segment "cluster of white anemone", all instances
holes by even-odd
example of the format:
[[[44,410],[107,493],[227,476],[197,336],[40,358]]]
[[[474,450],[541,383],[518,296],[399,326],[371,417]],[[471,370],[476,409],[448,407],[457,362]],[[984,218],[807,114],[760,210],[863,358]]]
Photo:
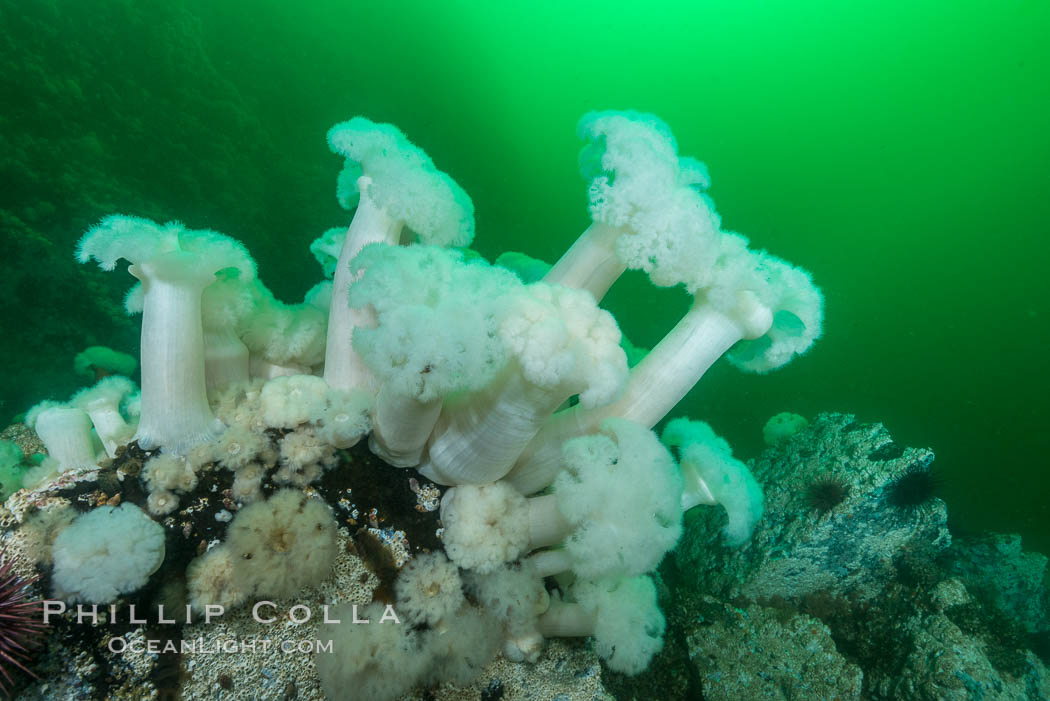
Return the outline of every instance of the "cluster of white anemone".
[[[350,447],[367,434],[372,451],[396,468],[411,468],[447,487],[441,511],[448,561],[433,555],[409,565],[399,585],[400,600],[416,624],[436,631],[477,621],[463,606],[459,574],[501,632],[504,652],[514,660],[536,660],[545,636],[595,636],[598,651],[614,669],[636,674],[660,648],[663,626],[650,573],[681,536],[682,512],[699,504],[721,504],[727,512],[726,542],[744,543],[762,514],[762,491],[723,441],[702,422],[672,421],[661,440],[652,432],[720,356],[744,371],[767,373],[806,351],[821,333],[822,301],[808,274],[726,232],[705,190],[710,182],[704,164],[679,154],[669,127],[651,114],[595,111],[579,123],[592,223],[553,266],[519,255],[504,255],[494,267],[466,248],[474,236],[473,207],[467,194],[396,128],[357,117],[329,130],[329,146],[347,160],[336,189],[339,202],[355,212],[347,230],[330,229],[310,246],[327,276],[297,304],[280,303],[257,279],[255,264],[242,244],[221,234],[120,215],[107,217],[81,239],[77,256],[112,271],[122,258],[139,282],[128,295],[127,309],[142,313],[141,392],[133,414],[122,403],[135,389],[123,378],[107,379],[66,405],[41,405],[29,417],[62,470],[95,468],[101,447],[109,456],[134,437],[142,449],[164,451],[145,466],[152,513],[167,514],[195,481],[194,469],[210,461],[235,472],[233,496],[242,503],[260,502],[263,477],[301,488],[336,464],[335,449]],[[643,270],[656,286],[681,286],[695,299],[690,309],[650,352],[632,348],[599,302],[627,268]],[[335,634],[360,655],[349,668],[318,660],[325,685],[372,687],[381,652],[422,650],[449,669],[477,662],[435,633],[429,643],[371,628]],[[229,578],[229,558],[224,550],[195,566],[204,592]],[[541,582],[557,576],[566,595],[551,602]],[[276,443],[264,433],[273,428],[283,435]]]

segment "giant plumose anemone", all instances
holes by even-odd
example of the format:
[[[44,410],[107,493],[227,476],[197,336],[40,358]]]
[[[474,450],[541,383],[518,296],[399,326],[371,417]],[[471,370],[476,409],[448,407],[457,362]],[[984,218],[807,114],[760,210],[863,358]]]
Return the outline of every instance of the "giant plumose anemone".
[[[67,401],[43,401],[26,416],[51,456],[26,483],[72,496],[78,479],[96,479],[109,489],[79,517],[67,506],[25,522],[53,552],[55,594],[68,600],[110,603],[157,585],[154,570],[187,584],[190,610],[244,606],[251,596],[294,597],[307,589],[320,593],[344,621],[324,629],[334,647],[315,658],[321,686],[335,699],[351,685],[372,699],[391,699],[418,684],[468,683],[499,650],[512,662],[536,662],[548,637],[590,637],[609,669],[637,675],[661,649],[665,625],[650,574],[681,537],[683,512],[699,505],[718,505],[727,515],[722,537],[729,548],[746,543],[763,514],[762,488],[709,425],[678,416],[658,435],[652,431],[722,357],[744,372],[769,373],[805,353],[822,332],[822,297],[809,275],[724,229],[707,190],[711,178],[702,162],[680,154],[670,127],[651,113],[607,111],[586,113],[578,123],[591,224],[552,266],[509,251],[492,265],[468,248],[476,233],[470,196],[395,126],[357,117],[331,127],[327,144],[344,160],[335,195],[353,217],[310,244],[323,278],[297,303],[282,303],[264,286],[246,246],[225,234],[120,214],[106,216],[83,236],[75,255],[111,271],[123,260],[136,283],[126,297],[127,310],[141,314],[140,384],[125,358],[119,375],[106,375],[99,351],[77,361],[78,370],[99,380]],[[414,496],[403,517],[433,542],[410,542],[376,570],[383,594],[362,610],[375,620],[401,608],[404,619],[356,626],[348,592],[326,587],[347,550],[368,558],[371,543],[405,542],[404,533],[375,509],[356,509],[363,492],[409,486]],[[627,269],[641,270],[655,286],[680,286],[693,298],[689,310],[649,352],[628,343],[601,299]],[[373,484],[353,483],[362,473],[363,440],[388,465]],[[903,505],[925,489],[904,484],[892,499]]]

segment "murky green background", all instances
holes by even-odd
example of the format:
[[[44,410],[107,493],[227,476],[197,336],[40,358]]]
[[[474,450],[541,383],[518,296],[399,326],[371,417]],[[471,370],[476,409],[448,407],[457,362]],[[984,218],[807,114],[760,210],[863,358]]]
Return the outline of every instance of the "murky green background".
[[[477,248],[489,257],[510,249],[553,260],[587,224],[583,184],[576,172],[575,121],[586,109],[631,108],[659,113],[674,128],[682,151],[708,163],[723,224],[812,272],[827,296],[825,336],[810,354],[771,376],[745,376],[720,363],[678,410],[709,421],[747,458],[761,450],[761,426],[775,412],[851,411],[864,421],[884,421],[900,443],[935,448],[955,526],[1022,532],[1029,546],[1050,551],[1048,312],[1050,105],[1050,14],[1047,3],[1027,0],[849,3],[811,2],[402,2],[397,4],[353,2],[157,2],[2,0],[0,56],[4,60],[0,209],[5,251],[3,412],[13,415],[51,389],[59,397],[77,385],[64,363],[88,342],[135,342],[134,328],[111,313],[128,281],[77,268],[64,257],[87,224],[113,209],[219,229],[249,243],[269,287],[295,301],[320,275],[305,246],[325,228],[349,221],[333,202],[338,161],[324,146],[324,131],[354,113],[396,123],[472,195],[477,211]],[[653,345],[684,309],[685,296],[630,276],[616,285],[607,302],[636,344]]]

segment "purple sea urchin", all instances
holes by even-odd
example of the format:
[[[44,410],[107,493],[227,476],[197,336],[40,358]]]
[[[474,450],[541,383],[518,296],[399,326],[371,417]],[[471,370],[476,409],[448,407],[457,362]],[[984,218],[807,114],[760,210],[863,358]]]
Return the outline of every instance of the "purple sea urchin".
[[[841,478],[831,475],[824,475],[811,482],[807,490],[806,499],[809,506],[813,509],[823,514],[831,511],[846,499],[850,490],[850,485],[846,484]]]
[[[890,485],[888,492],[888,500],[891,505],[902,510],[911,512],[924,510],[939,496],[943,489],[945,480],[941,473],[937,469],[926,467],[914,467]]]
[[[38,645],[45,627],[41,617],[41,602],[37,600],[27,600],[26,590],[37,578],[24,579],[13,570],[9,559],[5,557],[5,550],[0,551],[0,692],[7,695],[13,680],[12,671],[16,668],[35,678],[35,674],[27,667],[31,650]]]

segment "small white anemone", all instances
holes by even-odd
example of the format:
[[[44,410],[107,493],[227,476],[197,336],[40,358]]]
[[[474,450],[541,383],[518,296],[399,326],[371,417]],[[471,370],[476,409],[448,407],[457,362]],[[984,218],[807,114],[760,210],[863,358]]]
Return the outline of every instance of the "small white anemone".
[[[295,468],[285,465],[279,468],[273,475],[273,480],[275,484],[284,485],[293,485],[299,487],[303,487],[314,482],[321,477],[321,467],[315,462]]]
[[[245,384],[234,384],[214,391],[214,396],[210,398],[210,403],[217,418],[218,418],[228,425],[235,423],[233,419],[237,408],[241,404],[244,399]]]
[[[504,655],[512,662],[537,662],[543,649],[544,640],[538,629],[538,617],[550,607],[550,597],[545,588],[542,579],[528,563],[520,566],[503,567],[487,575],[471,574],[466,580],[467,589],[484,608],[503,623],[505,637],[503,647]]]
[[[371,430],[370,412],[373,405],[373,398],[368,392],[332,390],[329,394],[329,404],[321,414],[318,435],[323,441],[339,449],[347,449],[354,445]]]
[[[230,426],[241,426],[259,432],[263,431],[268,427],[263,418],[261,395],[261,391],[266,381],[260,380],[253,380],[249,385],[241,387],[241,392],[236,399],[235,403],[227,409],[223,409],[223,420]]]
[[[303,428],[289,433],[280,440],[280,458],[282,466],[298,471],[310,465],[322,465],[329,466],[335,462],[335,452],[333,447],[321,441],[313,430]]]
[[[244,589],[260,596],[289,597],[309,586],[320,584],[330,573],[338,552],[337,523],[329,506],[319,499],[310,497],[297,489],[284,489],[277,492],[266,501],[254,503],[240,510],[228,527],[226,542],[236,558],[236,582]]]
[[[251,430],[242,425],[232,425],[215,443],[215,453],[217,462],[224,467],[233,471],[237,471],[258,460],[267,452],[271,451],[270,440],[265,434]]]
[[[292,375],[277,377],[268,381],[263,387],[260,395],[262,412],[262,417],[267,426],[277,428],[294,428],[301,424],[319,420],[322,413],[327,407],[328,386],[321,378],[309,375]]]
[[[443,539],[449,558],[462,568],[475,570],[480,573],[489,573],[506,563],[517,559],[529,545],[529,506],[525,499],[507,483],[498,482],[485,485],[461,485],[446,492],[441,503],[441,519],[445,527]]]
[[[355,611],[350,603],[337,605],[331,612],[331,618],[342,623],[322,626],[319,632],[332,645],[320,645],[315,659],[318,678],[327,698],[333,699],[346,698],[350,689],[356,698],[387,701],[401,697],[417,683],[428,663],[428,657],[422,653],[418,634],[407,624],[381,621],[384,611],[382,604],[374,603],[358,611],[356,618],[370,621],[369,625],[353,624]]]
[[[201,470],[206,465],[215,462],[217,458],[216,448],[217,444],[215,440],[201,444],[188,451],[184,456],[188,466],[195,472]]]
[[[177,508],[179,499],[174,493],[167,490],[157,490],[150,493],[147,502],[147,506],[150,513],[155,516],[163,516],[169,514]]]
[[[446,619],[465,603],[458,568],[441,552],[417,555],[401,571],[395,585],[398,609],[407,621],[414,624],[424,623],[433,626]]]
[[[58,534],[54,542],[52,582],[55,597],[71,602],[110,603],[120,594],[133,592],[141,588],[162,563],[165,553],[165,529],[134,504],[126,502],[117,507],[101,506],[78,516]]]
[[[247,504],[259,501],[262,497],[261,485],[265,472],[260,464],[252,463],[236,472],[231,489],[233,500]]]
[[[188,602],[195,612],[202,612],[207,605],[219,605],[229,609],[245,601],[248,593],[236,585],[234,574],[236,560],[228,547],[220,545],[191,561],[186,569]]]
[[[430,682],[449,682],[455,685],[465,685],[474,680],[481,672],[482,668],[492,660],[498,650],[502,636],[499,623],[493,617],[485,615],[474,606],[464,606],[453,615],[446,618],[439,627],[428,631],[424,636],[424,647],[431,661],[426,677]]]
[[[161,490],[167,490],[179,492],[187,492],[193,489],[197,483],[197,477],[191,466],[184,458],[169,454],[161,454],[149,460],[144,466],[142,476],[150,492]]]

